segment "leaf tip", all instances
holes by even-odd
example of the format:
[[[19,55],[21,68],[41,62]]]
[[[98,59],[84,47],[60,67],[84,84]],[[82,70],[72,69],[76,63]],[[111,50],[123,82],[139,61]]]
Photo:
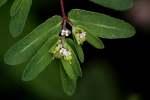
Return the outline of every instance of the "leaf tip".
[[[26,72],[23,72],[21,79],[22,81],[27,82],[33,80],[33,78],[29,77],[24,73]]]
[[[131,24],[131,33],[130,37],[134,36],[136,34],[136,30]]]
[[[4,58],[4,62],[9,65],[16,65],[16,62],[15,64],[14,59],[13,61],[10,55],[9,51],[5,53]]]

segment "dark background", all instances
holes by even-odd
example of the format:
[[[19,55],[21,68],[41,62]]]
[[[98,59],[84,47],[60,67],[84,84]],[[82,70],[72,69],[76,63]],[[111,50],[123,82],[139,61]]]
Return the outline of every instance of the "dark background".
[[[107,14],[120,19],[123,19],[131,23],[136,29],[136,35],[131,38],[125,39],[110,40],[106,39],[102,39],[105,45],[105,49],[101,50],[98,50],[86,43],[83,47],[85,54],[85,63],[81,65],[84,72],[84,78],[79,80],[77,91],[75,95],[71,97],[65,96],[62,91],[60,85],[58,81],[57,69],[43,72],[39,77],[31,82],[27,83],[22,82],[20,79],[24,64],[15,67],[11,67],[3,63],[3,56],[9,47],[27,34],[38,25],[44,21],[48,18],[56,14],[60,15],[61,14],[58,0],[33,0],[33,5],[28,19],[26,28],[21,37],[15,39],[11,37],[8,30],[10,17],[9,16],[9,11],[12,1],[9,1],[7,4],[0,8],[0,70],[0,97],[5,99],[24,100],[60,100],[85,100],[116,100],[115,97],[110,99],[106,97],[110,95],[110,97],[113,95],[125,100],[129,100],[130,96],[138,99],[130,99],[133,100],[143,100],[144,95],[144,90],[149,86],[147,84],[149,79],[148,74],[148,70],[150,65],[149,61],[150,53],[150,19],[150,14],[148,14],[150,10],[150,4],[149,0],[139,0],[135,1],[133,8],[127,11],[122,12],[113,10],[97,5],[86,0],[65,0],[65,9],[68,13],[71,9],[76,8],[88,10],[102,13]],[[103,85],[110,88],[102,89]],[[140,11],[144,17],[139,16]],[[107,95],[103,97],[103,91]],[[117,95],[113,94],[116,90]],[[147,11],[146,14],[141,11]],[[104,83],[101,81],[106,80]],[[146,2],[144,6],[143,2]],[[146,9],[145,6],[149,6]],[[141,9],[143,5],[143,10]]]

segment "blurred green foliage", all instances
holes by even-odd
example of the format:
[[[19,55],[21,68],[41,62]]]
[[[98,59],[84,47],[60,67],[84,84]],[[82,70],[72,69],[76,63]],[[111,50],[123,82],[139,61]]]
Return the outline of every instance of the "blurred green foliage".
[[[98,4],[103,6],[106,7],[113,9],[122,11],[127,10],[133,6],[133,1],[135,0],[89,0],[91,1]]]

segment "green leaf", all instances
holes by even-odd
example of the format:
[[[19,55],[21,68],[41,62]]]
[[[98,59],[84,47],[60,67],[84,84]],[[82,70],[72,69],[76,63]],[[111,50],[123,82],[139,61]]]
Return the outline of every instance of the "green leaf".
[[[70,64],[70,62],[65,60],[62,58],[61,61],[65,71],[69,78],[70,76],[70,79],[75,80],[79,77],[77,76],[82,76],[82,72],[80,66],[80,64],[73,50],[68,43],[64,44],[69,48],[70,48],[70,49],[72,53],[72,59]]]
[[[58,66],[60,67],[60,77],[63,89],[63,90],[67,95],[72,96],[74,94],[76,87],[76,80],[71,80],[67,75],[64,70],[62,66]]]
[[[104,48],[104,44],[103,43],[100,39],[93,35],[89,33],[87,33],[87,42],[93,46],[98,49],[103,49]]]
[[[52,60],[53,58],[53,56],[48,53],[50,52],[48,52],[50,48],[53,44],[57,42],[58,38],[57,34],[56,36],[54,36],[48,39],[47,41],[38,51],[32,58],[29,62],[25,68],[24,72],[22,76],[22,80],[25,81],[29,81],[37,77],[48,65]],[[57,31],[53,32],[56,34],[59,32]]]
[[[4,60],[7,64],[11,65],[15,65],[20,64],[26,61],[32,57],[33,55],[42,45],[48,38],[54,35],[53,30],[60,30],[61,17],[59,16],[52,16],[54,17],[50,18],[42,24],[40,25],[25,37],[10,48],[5,55]]]
[[[80,44],[79,46],[76,42],[74,43],[75,47],[78,57],[82,64],[84,61],[84,53],[82,48]]]
[[[96,36],[109,39],[110,39],[127,38],[133,36],[135,34],[135,30],[134,27],[133,27],[128,23],[122,20],[118,19],[102,14],[94,12],[77,9],[73,9],[75,10],[71,10],[69,14],[69,17],[72,23],[76,25],[81,25],[85,27],[89,33],[91,33]]]
[[[75,50],[75,48],[74,41],[72,39],[68,38],[67,37],[66,41],[69,46],[74,50]]]
[[[7,1],[8,0],[0,0],[0,7],[4,5]]]
[[[32,0],[15,0],[11,8],[11,9],[10,13],[11,17],[9,29],[12,36],[15,37],[19,36],[22,32],[24,28],[28,15],[29,12],[32,4]]]
[[[63,59],[61,59],[62,64],[64,69],[66,73],[70,79],[75,80],[77,79],[77,76],[73,68],[74,67],[70,65],[73,65],[71,64],[67,61]]]
[[[97,4],[101,5],[105,7],[111,8],[111,9],[123,11],[128,9],[132,7],[133,5],[134,0],[89,0]]]
[[[75,44],[76,40],[75,42],[71,39],[67,39],[67,42],[75,52],[78,56],[78,57],[82,64],[84,61],[84,53],[82,47],[76,43]]]
[[[72,51],[73,55],[71,56],[73,56],[72,65],[73,69],[77,75],[78,76],[82,77],[82,71],[80,65],[80,64],[73,50]]]
[[[25,0],[14,0],[14,1],[11,7],[10,12],[10,16],[14,16],[21,10],[21,6],[22,6]]]
[[[67,39],[68,43],[67,41],[67,46],[71,49],[72,53],[72,61],[71,65],[73,69],[77,76],[83,77],[82,76],[82,71],[80,65],[80,64],[76,55],[74,51],[75,50],[77,50],[75,48],[75,44],[73,40],[69,39]],[[76,52],[77,52],[78,51],[76,51]]]

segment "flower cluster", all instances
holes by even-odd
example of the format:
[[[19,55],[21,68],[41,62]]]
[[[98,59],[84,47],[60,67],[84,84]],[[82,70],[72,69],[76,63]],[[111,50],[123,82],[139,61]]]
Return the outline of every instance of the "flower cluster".
[[[62,36],[68,37],[71,33],[71,31],[67,29],[62,29],[61,33],[61,37]]]
[[[72,54],[71,49],[67,43],[65,42],[64,37],[64,36],[67,37],[71,34],[71,31],[66,28],[67,29],[62,29],[61,32],[61,36],[64,38],[60,38],[57,42],[52,48],[50,51],[50,53],[52,53],[54,58],[60,59],[62,58],[67,61],[69,61],[70,64],[72,59]],[[85,43],[86,39],[86,31],[83,29],[79,27],[72,27],[72,31],[73,35],[74,36],[76,40],[79,45],[83,44],[84,41]]]
[[[58,41],[54,47],[52,47],[52,50],[51,48],[50,53],[52,53],[54,58],[59,58],[57,59],[65,58],[63,59],[70,62],[68,63],[71,63],[72,57],[72,53],[69,47],[68,48],[66,44],[62,44],[61,40],[58,40]]]
[[[87,32],[83,29],[77,26],[78,27],[72,27],[72,32],[76,40],[79,45],[82,44],[84,44],[82,43],[86,41],[86,36]],[[62,29],[61,32],[61,36],[63,36],[68,37],[71,33],[71,31],[67,29]]]
[[[79,44],[84,44],[82,43],[86,41],[86,36],[87,32],[83,29],[79,27],[73,27],[73,33],[75,37],[75,39],[76,39],[78,44],[81,45]]]

